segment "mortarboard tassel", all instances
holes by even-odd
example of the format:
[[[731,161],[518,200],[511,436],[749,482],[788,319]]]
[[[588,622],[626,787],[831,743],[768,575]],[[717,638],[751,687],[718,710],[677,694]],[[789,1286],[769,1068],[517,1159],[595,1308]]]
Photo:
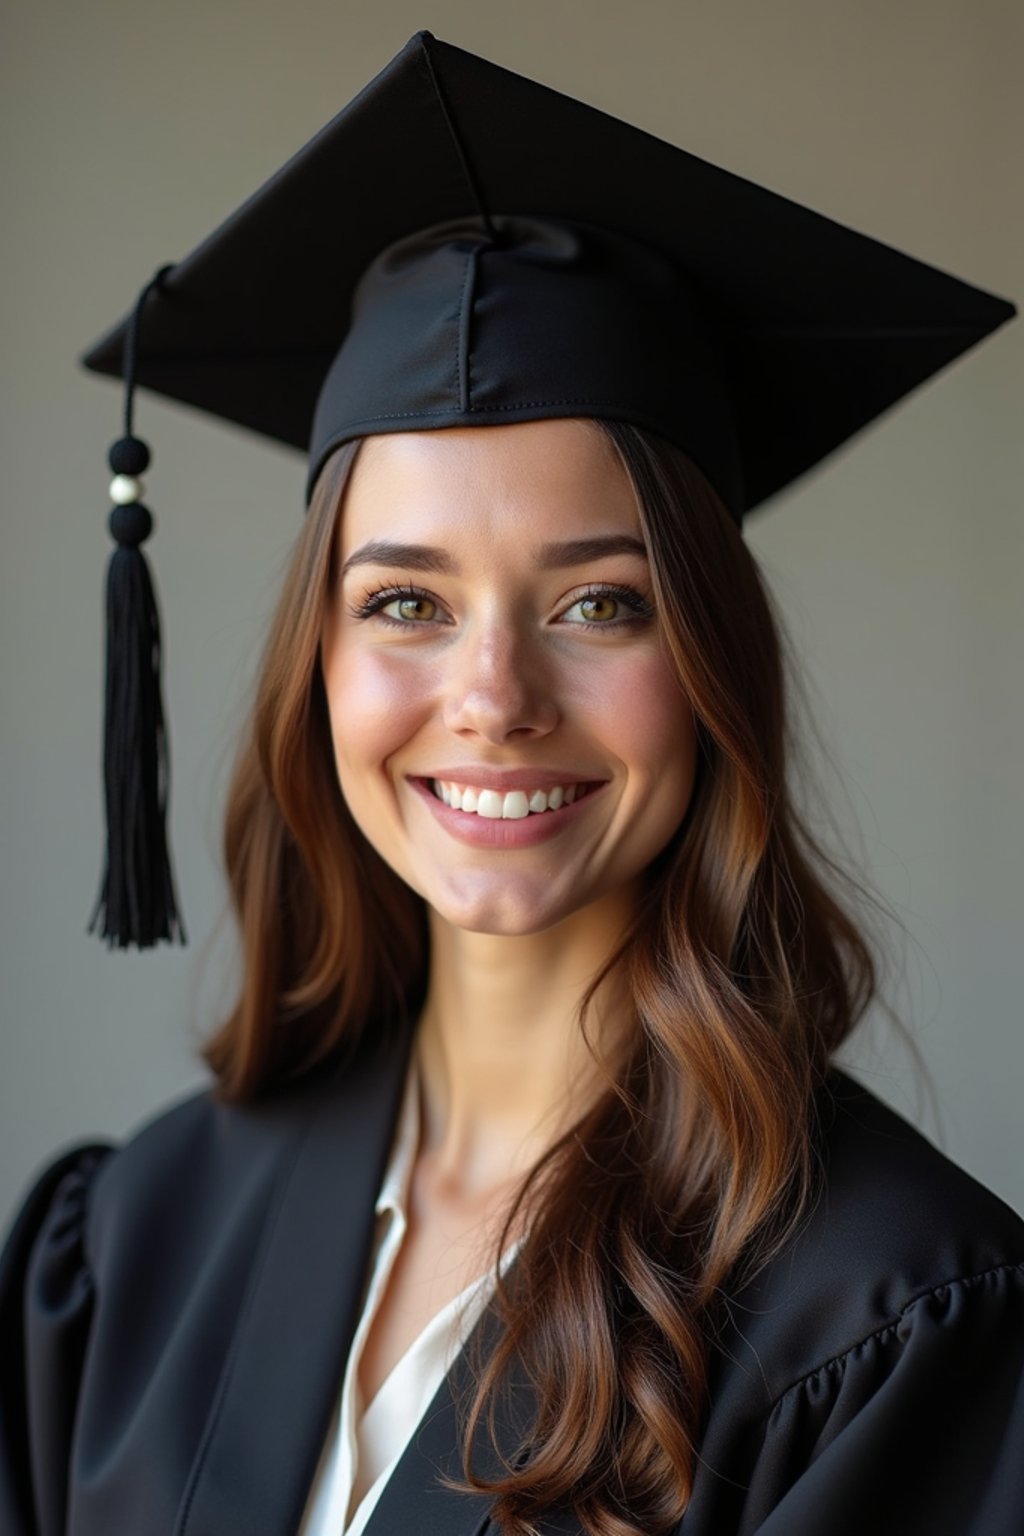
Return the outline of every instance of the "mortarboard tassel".
[[[126,334],[124,354],[125,435],[109,449],[112,507],[108,524],[116,546],[109,563],[106,588],[107,618],[104,751],[104,779],[107,837],[106,867],[88,931],[99,931],[111,947],[151,947],[161,940],[186,942],[178,907],[166,834],[169,763],[160,681],[161,659],[159,615],[152,578],[141,546],[153,529],[153,516],[140,499],[144,488],[140,477],[150,463],[150,449],[131,431],[140,316],[150,292],[159,286],[170,267],[164,266],[139,296]]]

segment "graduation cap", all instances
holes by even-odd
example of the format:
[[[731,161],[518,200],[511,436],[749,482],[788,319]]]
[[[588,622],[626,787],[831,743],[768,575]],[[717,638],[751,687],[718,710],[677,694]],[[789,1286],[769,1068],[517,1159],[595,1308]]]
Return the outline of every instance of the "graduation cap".
[[[165,841],[167,756],[159,687],[159,623],[141,545],[152,527],[138,478],[150,456],[131,428],[136,384],[271,436],[308,454],[307,498],[329,453],[346,440],[379,433],[576,416],[623,420],[651,430],[686,450],[738,521],[1015,313],[1013,305],[553,90],[420,31],[342,111],[194,251],[147,283],[131,315],[84,354],[85,367],[126,380],[125,435],[111,448],[114,552],[108,584],[107,720],[104,747],[108,834],[107,866],[92,923],[117,947],[183,937]]]

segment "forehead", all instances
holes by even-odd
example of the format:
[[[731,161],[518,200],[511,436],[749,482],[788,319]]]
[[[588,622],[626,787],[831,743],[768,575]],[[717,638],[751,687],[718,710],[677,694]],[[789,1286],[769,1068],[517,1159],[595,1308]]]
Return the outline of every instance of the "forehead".
[[[534,540],[599,532],[641,531],[633,488],[612,444],[593,423],[575,419],[554,419],[494,426],[385,434],[365,439],[356,455],[343,502],[339,534],[342,558],[365,539],[379,535],[437,541],[465,538],[503,539],[527,533]]]

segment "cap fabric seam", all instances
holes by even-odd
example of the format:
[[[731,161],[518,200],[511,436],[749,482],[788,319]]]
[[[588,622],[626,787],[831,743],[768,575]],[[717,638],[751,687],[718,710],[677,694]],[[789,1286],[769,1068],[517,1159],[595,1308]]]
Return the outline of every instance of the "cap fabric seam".
[[[441,86],[427,39],[433,41],[432,34],[423,34],[421,38],[423,57],[429,78],[451,142],[455,150],[467,188],[474,204],[478,216],[482,221],[489,237],[494,238],[494,228],[482,196],[465,147],[456,125],[453,112]]]
[[[456,364],[459,393],[460,409],[467,412],[473,409],[470,400],[469,365],[469,339],[473,292],[475,285],[477,248],[473,246],[467,251],[460,303],[456,340]]]
[[[466,410],[466,414],[508,411],[554,405],[590,405],[610,409],[633,412],[633,408],[618,402],[588,397],[566,397],[548,399],[519,401],[507,404],[485,403],[470,405]],[[345,430],[375,422],[397,419],[404,419],[446,415],[452,413],[453,407],[449,405],[437,409],[381,413],[348,422]],[[337,447],[346,439],[341,439],[331,445]]]

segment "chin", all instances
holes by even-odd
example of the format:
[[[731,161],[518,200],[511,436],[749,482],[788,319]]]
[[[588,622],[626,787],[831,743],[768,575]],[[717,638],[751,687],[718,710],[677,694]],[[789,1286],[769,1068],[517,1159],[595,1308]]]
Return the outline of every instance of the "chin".
[[[510,882],[486,881],[487,888],[442,892],[421,887],[420,892],[432,912],[450,927],[467,932],[513,937],[522,937],[546,931],[578,912],[582,904],[553,902],[550,883],[538,890],[532,886],[518,887]]]
[[[512,938],[536,936],[564,929],[563,937],[606,945],[615,943],[634,909],[639,893],[636,878],[622,884],[590,886],[584,894],[578,889],[559,889],[553,878],[546,881],[498,882],[490,880],[476,889],[444,890],[419,888],[430,912],[453,930]]]

